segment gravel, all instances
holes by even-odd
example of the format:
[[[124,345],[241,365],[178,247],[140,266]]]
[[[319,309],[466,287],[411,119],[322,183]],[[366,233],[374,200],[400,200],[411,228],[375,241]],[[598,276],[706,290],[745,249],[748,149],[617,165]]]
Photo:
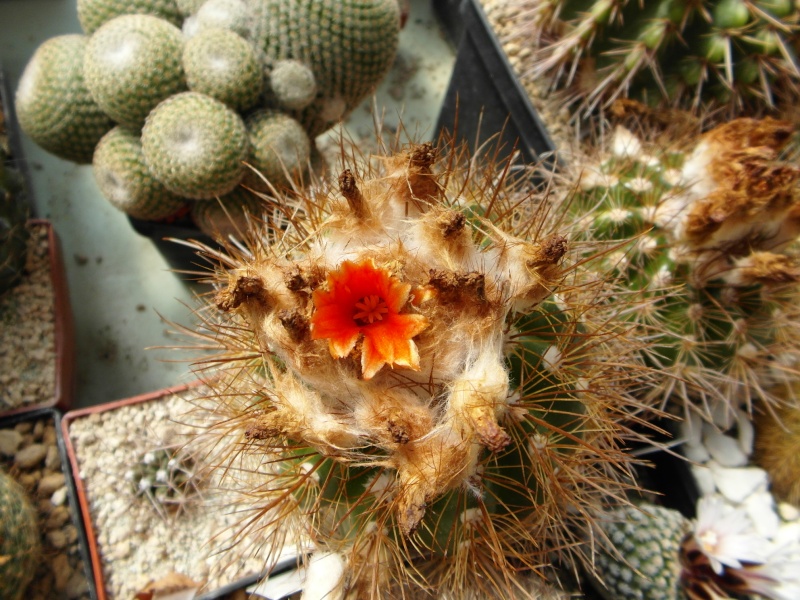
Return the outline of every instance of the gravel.
[[[143,454],[165,445],[185,442],[191,435],[197,433],[188,414],[194,406],[190,401],[203,391],[194,388],[156,401],[134,404],[96,413],[73,421],[70,426],[70,437],[73,442],[86,492],[103,567],[109,600],[129,600],[150,581],[160,579],[171,572],[181,573],[199,582],[206,581],[205,591],[210,591],[263,570],[266,560],[256,555],[252,539],[244,538],[229,547],[229,538],[238,532],[237,524],[242,520],[232,497],[220,489],[218,480],[205,481],[200,496],[184,505],[178,512],[161,515],[145,496],[136,496],[132,484],[125,476]]]
[[[28,259],[23,279],[13,288],[0,296],[0,399],[0,413],[25,405],[43,404],[55,398],[56,366],[54,296],[50,275],[48,228],[42,224],[31,225]]]
[[[67,491],[61,458],[58,450],[55,424],[52,417],[21,421],[13,426],[0,426],[0,463],[26,490],[38,511],[42,545],[42,559],[32,582],[24,596],[25,600],[89,600],[89,586],[80,552],[78,529],[72,521],[67,500]]]

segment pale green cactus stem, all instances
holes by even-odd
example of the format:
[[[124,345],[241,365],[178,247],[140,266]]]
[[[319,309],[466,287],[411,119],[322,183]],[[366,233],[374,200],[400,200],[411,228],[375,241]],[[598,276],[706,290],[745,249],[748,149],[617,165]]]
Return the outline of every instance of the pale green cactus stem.
[[[147,220],[163,219],[173,215],[186,205],[187,200],[170,191],[162,184],[154,178],[145,162],[139,133],[128,130],[118,125],[102,138],[96,148],[93,160],[93,171],[98,187],[105,198],[118,209],[135,218]]]
[[[245,176],[248,185],[255,189],[264,189],[264,178],[272,185],[278,187],[300,179],[309,165],[312,142],[300,123],[286,113],[267,109],[256,111],[247,118],[246,125],[252,149],[252,153],[249,160],[250,164],[256,171],[248,170]]]
[[[155,16],[166,20],[177,27],[181,25],[181,17],[175,0],[77,0],[77,9],[78,19],[84,32],[90,34],[108,21],[118,16],[129,14],[145,14]]]
[[[510,39],[529,46],[532,38],[541,41],[531,60],[522,68],[524,77],[538,78],[549,77],[554,85],[566,86],[584,108],[593,108],[627,95],[650,103],[725,110],[725,114],[736,115],[745,111],[762,112],[780,105],[788,108],[800,95],[800,75],[796,54],[800,37],[800,8],[789,0],[705,0],[701,2],[682,0],[659,0],[643,3],[633,0],[514,0],[514,6],[520,10],[519,22],[512,25]]]
[[[224,196],[205,200],[197,200],[191,204],[191,217],[200,230],[213,238],[226,238],[230,235],[242,240],[249,228],[249,219],[262,219],[267,203],[264,199],[252,192],[240,186]]]
[[[202,93],[221,101],[237,111],[242,111],[252,108],[258,101],[264,87],[264,69],[252,45],[233,31],[221,28],[209,28],[201,31],[186,42],[183,54],[182,62],[188,86],[191,91]]]
[[[23,600],[26,589],[33,577],[40,560],[41,549],[37,515],[23,488],[9,475],[0,470],[0,581],[2,585],[3,598],[9,600]]]
[[[238,185],[245,173],[245,162],[250,152],[250,145],[244,123],[239,114],[221,102],[210,97],[196,92],[185,92],[170,97],[155,108],[149,115],[142,131],[142,146],[145,162],[153,176],[169,190],[180,196],[198,199],[212,198],[230,192]]]
[[[64,159],[80,163],[90,163],[97,141],[115,125],[94,99],[84,80],[83,65],[88,36],[75,34],[52,37],[39,46],[23,71],[15,96],[17,116],[22,130],[44,149]]]
[[[295,114],[312,138],[328,129],[340,119],[345,117],[366,97],[371,93],[393,64],[397,49],[400,24],[399,6],[397,0],[266,0],[257,5],[257,27],[252,38],[272,61],[291,59],[297,60],[308,66],[313,73],[319,95],[310,105]]]
[[[147,115],[158,103],[186,89],[185,77],[181,63],[184,41],[181,31],[167,21],[150,15],[122,15],[103,24],[89,39],[84,60],[84,73],[87,86],[98,105],[116,122],[134,129],[142,126]]]

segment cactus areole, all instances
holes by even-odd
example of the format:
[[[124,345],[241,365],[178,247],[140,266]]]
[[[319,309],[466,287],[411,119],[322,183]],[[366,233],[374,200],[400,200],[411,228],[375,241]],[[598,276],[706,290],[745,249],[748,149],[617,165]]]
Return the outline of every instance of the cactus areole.
[[[619,422],[632,401],[619,377],[611,374],[628,353],[605,328],[611,317],[594,318],[593,307],[607,311],[610,302],[596,302],[603,289],[579,280],[562,223],[547,210],[527,207],[530,198],[486,173],[460,172],[448,161],[436,171],[437,148],[427,143],[374,159],[362,174],[346,168],[332,191],[274,205],[274,211],[293,215],[289,228],[262,228],[244,251],[233,246],[218,271],[217,313],[202,326],[223,350],[212,379],[214,411],[243,438],[242,455],[262,461],[245,475],[261,515],[279,529],[298,517],[318,547],[346,555],[352,598],[382,597],[381,586],[406,586],[415,576],[403,565],[420,560],[418,585],[451,583],[461,590],[482,576],[463,568],[473,560],[485,563],[490,588],[501,594],[510,593],[511,571],[536,569],[547,550],[564,551],[581,514],[571,508],[593,503],[597,489],[614,489],[623,459],[616,441],[626,430]]]

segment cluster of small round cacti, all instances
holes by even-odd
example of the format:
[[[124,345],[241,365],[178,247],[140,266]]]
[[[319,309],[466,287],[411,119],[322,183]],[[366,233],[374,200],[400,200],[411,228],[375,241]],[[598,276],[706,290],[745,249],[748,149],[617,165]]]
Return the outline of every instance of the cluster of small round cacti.
[[[646,361],[663,379],[652,393],[708,415],[718,403],[724,406],[783,401],[769,391],[776,382],[794,378],[800,358],[798,330],[800,269],[791,245],[798,233],[800,168],[779,156],[793,130],[787,123],[770,119],[740,119],[723,124],[694,140],[645,144],[624,127],[617,128],[610,150],[601,158],[576,167],[564,186],[576,215],[581,215],[586,239],[603,240],[609,246],[604,263],[620,275],[631,297],[644,301],[627,314],[643,339],[647,339]]]
[[[452,589],[454,597],[527,597],[518,578],[559,555],[567,560],[581,553],[579,534],[608,494],[621,498],[628,458],[622,449],[634,414],[645,409],[621,374],[635,345],[612,326],[617,308],[607,297],[613,286],[583,279],[586,263],[576,264],[563,216],[534,205],[516,185],[496,177],[491,164],[485,172],[461,164],[455,153],[437,164],[437,149],[424,143],[343,171],[330,192],[310,191],[285,209],[294,215],[282,235],[272,241],[257,229],[246,251],[233,246],[217,274],[218,291],[214,303],[198,313],[205,318],[197,334],[211,338],[223,351],[208,383],[219,391],[209,399],[218,423],[213,449],[228,454],[237,443],[241,472],[235,477],[260,521],[269,544],[289,533],[307,532],[332,570],[314,575],[315,589],[326,584],[325,598],[395,598],[414,590]]]
[[[742,110],[762,111],[779,105],[788,108],[800,97],[800,72],[797,61],[797,52],[800,45],[800,8],[792,0],[655,0],[642,3],[636,0],[563,1],[559,0],[514,0],[513,4],[520,15],[511,38],[528,46],[533,38],[537,45],[522,77],[535,78],[551,77],[554,85],[566,85],[584,108],[593,108],[625,95],[655,104],[680,105],[684,107],[725,108],[727,114],[742,114]]]
[[[192,498],[197,491],[197,479],[194,472],[194,461],[188,456],[183,455],[179,450],[171,447],[164,447],[144,453],[132,468],[126,472],[125,478],[131,483],[133,492],[136,496],[145,496],[159,511],[179,508]]]
[[[400,17],[398,0],[208,0],[204,2],[179,2],[175,0],[144,0],[133,3],[117,0],[78,0],[78,17],[85,33],[59,36],[46,41],[36,51],[22,75],[16,97],[18,117],[23,130],[43,148],[63,158],[80,163],[92,163],[101,192],[115,206],[136,218],[152,220],[167,218],[186,208],[197,209],[197,200],[223,198],[225,221],[209,225],[210,210],[197,220],[209,233],[254,206],[254,202],[232,204],[241,194],[229,195],[242,183],[261,193],[269,193],[302,174],[309,164],[314,138],[347,115],[379,82],[392,65],[397,48]],[[265,177],[249,176],[249,165]]]
[[[0,471],[0,578],[2,597],[11,600],[20,600],[25,597],[25,591],[35,572],[39,560],[40,544],[37,514],[26,495],[25,490],[5,472]]]

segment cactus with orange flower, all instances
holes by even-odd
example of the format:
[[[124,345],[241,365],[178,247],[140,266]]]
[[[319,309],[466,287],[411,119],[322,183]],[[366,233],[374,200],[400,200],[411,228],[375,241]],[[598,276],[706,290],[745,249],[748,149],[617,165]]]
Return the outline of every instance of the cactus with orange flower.
[[[329,583],[327,598],[385,598],[448,587],[458,597],[529,597],[520,579],[557,555],[568,561],[582,554],[580,533],[609,495],[623,499],[630,459],[622,449],[643,404],[633,399],[638,366],[629,356],[636,345],[612,326],[617,308],[606,297],[614,288],[609,282],[584,277],[587,262],[571,248],[571,229],[553,210],[533,203],[523,181],[497,177],[492,164],[484,171],[467,169],[454,151],[443,161],[432,144],[421,144],[345,169],[327,192],[315,187],[272,206],[273,213],[246,246],[231,244],[216,273],[217,293],[196,333],[220,346],[220,356],[201,362],[215,391],[209,401],[218,424],[210,428],[213,450],[236,454],[240,472],[236,477],[256,514],[249,527],[263,527],[268,543],[280,545],[281,536],[302,531],[316,544],[317,564],[334,566],[313,580]]]

